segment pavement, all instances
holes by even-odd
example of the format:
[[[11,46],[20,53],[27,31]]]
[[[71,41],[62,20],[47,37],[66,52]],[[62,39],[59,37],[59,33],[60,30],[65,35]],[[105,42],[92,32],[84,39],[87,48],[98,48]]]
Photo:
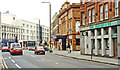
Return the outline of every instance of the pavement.
[[[24,50],[23,53],[23,55],[12,55],[8,52],[2,52],[2,56],[4,61],[6,61],[3,63],[7,65],[6,66],[9,68],[7,69],[11,68],[15,68],[19,69],[23,68],[118,68],[118,66],[114,65],[103,64],[99,63],[92,62],[81,60],[77,60],[64,57],[60,56],[57,56],[52,54],[48,52],[47,51],[45,55],[36,55],[35,56],[34,51],[32,51]],[[76,55],[79,53],[75,52],[70,53],[74,55],[76,54]],[[75,69],[73,69],[73,70],[77,70]],[[70,69],[68,69],[70,70],[72,70]],[[77,69],[78,70],[80,69]]]
[[[77,59],[81,60],[85,60],[95,62],[107,64],[115,65],[119,65],[120,67],[120,62],[119,64],[120,60],[114,58],[110,58],[102,57],[92,56],[92,60],[91,57],[91,56],[86,55],[82,55],[81,56],[80,51],[73,51],[70,53],[67,52],[69,51],[61,51],[55,50],[53,53],[53,54],[66,57]]]

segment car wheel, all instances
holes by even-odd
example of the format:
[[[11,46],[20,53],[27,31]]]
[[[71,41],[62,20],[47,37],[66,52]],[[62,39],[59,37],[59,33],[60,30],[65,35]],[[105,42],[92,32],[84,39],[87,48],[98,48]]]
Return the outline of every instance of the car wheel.
[[[23,53],[20,54],[23,55]]]
[[[42,54],[45,55],[45,52]]]
[[[12,51],[11,54],[12,55],[13,55]]]

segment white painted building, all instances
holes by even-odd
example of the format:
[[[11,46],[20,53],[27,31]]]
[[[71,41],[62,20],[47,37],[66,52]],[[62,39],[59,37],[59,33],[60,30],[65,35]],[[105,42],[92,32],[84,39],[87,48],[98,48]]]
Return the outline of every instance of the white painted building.
[[[50,31],[49,33],[50,30],[49,27],[42,25],[41,24],[42,30],[42,41],[45,42],[46,40],[46,42],[50,40],[50,36],[49,38],[50,35]]]
[[[28,41],[37,41],[37,35],[36,37],[37,33],[36,23],[30,22],[25,20],[19,19],[17,19],[15,15],[8,13],[3,13],[5,14],[1,14],[1,20],[2,30],[2,34],[1,32],[2,36],[1,35],[3,41],[4,40],[14,40],[15,39],[15,35],[16,37],[17,35],[19,42]]]

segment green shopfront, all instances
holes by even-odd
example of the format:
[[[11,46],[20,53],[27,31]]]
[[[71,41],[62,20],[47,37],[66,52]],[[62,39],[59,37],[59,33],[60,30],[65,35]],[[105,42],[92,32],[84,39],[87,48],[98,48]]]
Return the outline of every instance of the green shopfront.
[[[120,20],[116,20],[118,21],[114,21],[106,23],[96,25],[90,26],[87,30],[83,31],[80,32],[83,32],[80,34],[82,34],[81,37],[82,39],[83,37],[82,41],[84,41],[84,42],[80,44],[84,44],[81,46],[84,46],[84,54],[91,54],[92,49],[93,51],[92,53],[95,55],[99,56],[114,57],[118,57],[118,42],[119,40],[117,39],[120,39],[118,36],[120,35],[119,33],[120,29]],[[85,37],[82,33],[85,33],[86,31],[87,35],[86,34]]]

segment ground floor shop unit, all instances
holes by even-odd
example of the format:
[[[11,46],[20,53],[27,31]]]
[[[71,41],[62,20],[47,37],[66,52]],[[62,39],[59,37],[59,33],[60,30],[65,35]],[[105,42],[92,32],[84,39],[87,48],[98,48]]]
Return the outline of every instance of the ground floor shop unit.
[[[68,48],[67,47],[69,42],[70,48],[72,51],[80,51],[80,35],[67,35],[65,36],[58,36],[56,37],[57,41],[57,49],[60,50],[67,50]]]
[[[110,22],[97,25],[94,25],[89,27],[85,27],[86,30],[84,31],[85,30],[81,31],[80,37],[81,35],[81,53],[84,54],[91,54],[91,53],[97,56],[113,57],[117,57],[116,58],[120,56],[120,44],[119,46],[120,42],[120,20],[115,20],[117,21],[112,21]],[[87,33],[87,35],[83,35],[86,33]]]

